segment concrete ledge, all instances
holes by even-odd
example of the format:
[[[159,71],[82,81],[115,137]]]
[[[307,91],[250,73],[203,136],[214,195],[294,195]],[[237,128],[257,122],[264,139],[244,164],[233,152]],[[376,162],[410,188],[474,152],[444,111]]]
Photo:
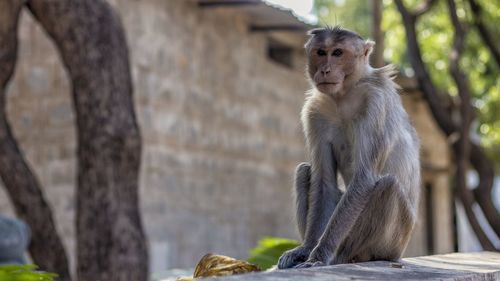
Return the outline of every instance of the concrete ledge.
[[[500,280],[500,253],[488,252],[481,252],[479,253],[456,253],[444,255],[427,256],[414,258],[406,258],[400,263],[381,261],[353,264],[347,264],[304,269],[293,269],[231,276],[222,278],[217,278],[218,281],[225,280],[229,281],[240,280],[257,280],[261,281],[272,280],[285,280],[300,281],[304,280],[321,281],[336,281],[371,280],[390,281],[395,280],[399,281],[410,280],[475,281],[496,281]]]

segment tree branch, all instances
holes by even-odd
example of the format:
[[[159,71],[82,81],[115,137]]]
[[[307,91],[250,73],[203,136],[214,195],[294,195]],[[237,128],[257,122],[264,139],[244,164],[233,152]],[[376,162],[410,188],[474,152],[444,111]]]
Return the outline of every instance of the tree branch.
[[[32,237],[29,250],[34,262],[43,270],[58,273],[60,280],[70,280],[68,261],[63,245],[57,232],[51,210],[41,190],[40,184],[27,163],[14,137],[6,115],[6,105],[5,88],[13,73],[17,57],[17,30],[20,12],[25,1],[11,0],[1,0],[0,5],[0,175],[18,216],[27,222],[31,229]]]
[[[395,0],[396,5],[401,15],[406,32],[409,60],[415,72],[419,86],[435,120],[443,132],[448,136],[454,133],[461,133],[465,136],[465,131],[459,126],[453,122],[451,115],[442,104],[439,90],[433,84],[423,61],[416,34],[416,23],[417,17],[415,13],[411,13],[404,5],[401,0]],[[490,171],[491,167],[483,167],[488,162],[481,162],[487,158],[479,147],[467,141],[472,153],[461,156],[457,149],[458,143],[453,144],[453,149],[454,153],[459,153],[460,158],[467,157],[477,170],[480,177],[480,181],[478,187],[474,192],[480,194],[477,198],[482,198],[480,205],[488,221],[496,231],[498,224],[498,215],[491,201],[491,191],[493,179],[493,173]],[[486,248],[492,248],[492,244],[480,229],[478,234]],[[471,209],[465,211],[470,219],[472,224],[477,221]],[[463,198],[466,202],[463,204],[472,205],[467,203],[471,199],[473,203],[475,199],[466,193]],[[472,112],[471,103],[461,103],[468,106],[467,112]],[[459,41],[455,41],[455,47],[460,47],[457,43],[464,44]],[[475,229],[479,229],[477,224],[475,224]],[[453,67],[458,68],[458,63]],[[460,171],[465,169],[463,165]],[[467,120],[471,119],[470,115]],[[465,88],[469,87],[466,84]],[[464,145],[461,142],[460,146]],[[457,87],[464,87],[457,85]]]
[[[453,122],[447,110],[438,90],[433,84],[429,73],[424,64],[417,38],[415,25],[416,23],[416,17],[411,13],[408,10],[404,5],[401,0],[395,0],[396,5],[402,16],[403,24],[406,31],[406,37],[408,49],[408,57],[413,69],[414,69],[417,80],[424,97],[426,99],[432,114],[437,123],[446,135],[449,136],[458,130],[457,126]]]
[[[418,18],[419,17],[428,12],[437,1],[435,0],[429,0],[425,2],[424,2],[413,12],[414,16]]]
[[[498,41],[492,37],[485,23],[483,22],[482,17],[483,10],[479,4],[476,0],[468,0],[469,4],[474,15],[474,25],[478,30],[481,37],[483,41],[488,48],[492,54],[498,66],[500,66],[500,51],[498,47]]]
[[[28,7],[35,17],[55,43],[72,82],[78,141],[78,166],[77,217],[76,221],[78,262],[77,268],[78,280],[148,281],[148,259],[146,241],[139,212],[138,191],[138,183],[141,149],[141,139],[133,105],[133,93],[126,38],[119,16],[105,0],[82,1],[66,0],[28,0]]]
[[[486,250],[495,250],[494,246],[485,233],[478,221],[472,209],[475,201],[473,193],[468,189],[466,177],[468,170],[468,166],[470,155],[470,140],[469,135],[472,113],[470,88],[467,77],[461,70],[459,66],[459,61],[463,52],[465,28],[460,21],[456,12],[456,6],[454,0],[447,0],[451,22],[454,29],[453,47],[449,57],[450,73],[457,87],[460,98],[460,108],[461,124],[459,128],[460,134],[460,139],[454,146],[455,155],[457,166],[456,178],[457,184],[457,194],[463,204],[467,216],[470,224],[478,238],[482,246]]]
[[[471,104],[471,89],[468,78],[464,72],[460,69],[459,60],[463,53],[466,30],[463,23],[461,23],[456,12],[456,6],[454,0],[447,0],[448,5],[450,12],[450,16],[451,22],[454,28],[454,38],[453,49],[449,56],[450,73],[456,84],[461,101],[461,108],[462,124],[461,129],[462,133],[462,137],[467,138],[468,144],[466,150],[470,150],[470,138],[469,134],[470,124],[475,113],[475,109]],[[500,235],[500,217],[492,201],[492,192],[494,173],[488,171],[486,167],[481,170],[477,169],[480,181],[473,194],[477,199],[477,201],[483,211],[487,220],[497,234]],[[467,159],[473,164],[473,167],[482,167],[478,162],[472,160],[479,158],[487,164],[492,165],[491,161],[489,161],[482,151],[477,151],[478,155],[468,155]],[[467,188],[467,192],[470,192]]]
[[[383,5],[382,0],[371,0],[372,14],[372,36],[375,42],[376,42],[373,53],[370,58],[372,66],[376,67],[380,67],[384,66],[384,59],[383,55],[384,47],[384,33],[381,28],[381,25],[383,13]]]
[[[473,143],[471,145],[470,162],[478,174],[479,182],[473,192],[477,202],[481,208],[487,220],[497,235],[500,236],[500,217],[492,199],[493,194],[492,193],[494,182],[495,173],[494,172],[494,165],[490,159],[486,155],[480,146]]]

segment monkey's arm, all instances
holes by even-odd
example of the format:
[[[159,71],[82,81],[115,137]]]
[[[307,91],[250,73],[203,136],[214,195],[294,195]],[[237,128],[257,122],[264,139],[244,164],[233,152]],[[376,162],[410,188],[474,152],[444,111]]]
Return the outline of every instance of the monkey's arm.
[[[311,171],[310,184],[309,188],[300,190],[306,190],[308,194],[297,194],[297,196],[308,199],[306,210],[307,214],[297,214],[298,217],[306,217],[305,222],[305,232],[303,244],[296,248],[285,252],[279,259],[278,266],[280,269],[289,268],[301,263],[308,259],[311,251],[317,244],[319,239],[323,233],[334,210],[342,195],[337,185],[337,169],[331,145],[325,136],[326,133],[324,124],[321,118],[308,116],[304,125],[307,143],[311,158]],[[301,227],[299,222],[299,228]]]
[[[330,259],[351,229],[368,202],[371,193],[377,181],[380,177],[376,170],[377,163],[383,159],[388,150],[389,142],[389,136],[384,130],[385,126],[385,112],[384,105],[376,101],[368,101],[369,106],[363,116],[359,116],[355,122],[353,127],[355,139],[353,145],[353,177],[347,188],[346,192],[340,201],[329,221],[324,232],[316,246],[311,253],[307,262],[299,266],[306,267],[328,263]]]
[[[316,246],[328,223],[331,216],[342,196],[337,184],[337,166],[330,142],[321,138],[316,143],[312,143],[310,151],[311,155],[311,182],[309,198],[309,206],[307,216],[306,232],[304,237],[303,246],[311,250]]]

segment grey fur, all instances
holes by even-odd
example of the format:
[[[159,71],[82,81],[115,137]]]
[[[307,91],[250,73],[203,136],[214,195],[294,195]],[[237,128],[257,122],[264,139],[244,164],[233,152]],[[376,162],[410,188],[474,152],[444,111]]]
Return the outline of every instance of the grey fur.
[[[322,94],[315,86],[308,94],[301,116],[311,164],[302,163],[297,167],[295,183],[297,222],[303,242],[298,248],[285,252],[278,262],[278,268],[304,267],[375,260],[398,260],[406,246],[417,218],[420,183],[419,141],[404,109],[397,91],[397,85],[391,80],[395,70],[390,66],[373,70],[367,63],[367,59],[360,58],[355,75],[357,81],[344,81],[348,86],[341,96]],[[344,194],[336,181],[341,176],[346,185]],[[324,36],[325,32],[315,31],[311,35],[320,34]]]
[[[351,39],[355,39],[364,40],[361,36],[356,33],[338,26],[332,27],[328,26],[323,28],[317,28],[310,30],[307,34],[311,36],[316,40],[323,40],[328,37],[329,37],[338,42],[342,42],[342,41]],[[312,44],[310,40],[306,45],[307,50],[307,45]]]

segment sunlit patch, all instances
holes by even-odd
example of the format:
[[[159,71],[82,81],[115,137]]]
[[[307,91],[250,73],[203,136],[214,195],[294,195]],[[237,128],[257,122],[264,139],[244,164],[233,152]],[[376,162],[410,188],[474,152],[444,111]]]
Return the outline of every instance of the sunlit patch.
[[[446,64],[443,60],[439,60],[437,61],[436,61],[435,65],[436,69],[440,70],[444,70],[446,66]]]

